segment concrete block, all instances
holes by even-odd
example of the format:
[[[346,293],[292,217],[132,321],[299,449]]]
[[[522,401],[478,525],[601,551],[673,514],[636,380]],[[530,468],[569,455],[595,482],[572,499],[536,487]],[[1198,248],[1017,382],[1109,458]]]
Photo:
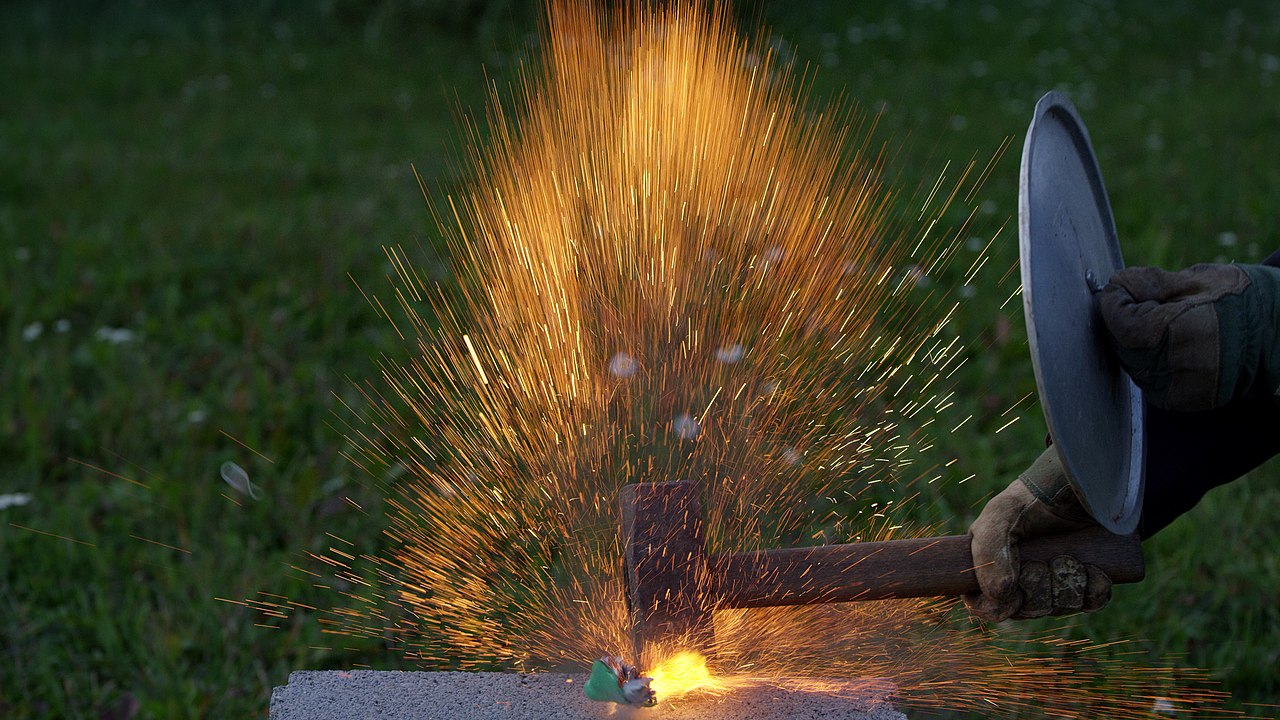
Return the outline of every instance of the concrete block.
[[[355,670],[351,671],[298,671],[291,674],[287,685],[275,688],[270,703],[270,720],[695,720],[821,720],[907,720],[889,702],[895,687],[887,681],[866,680],[836,683],[838,695],[759,686],[733,692],[720,699],[685,699],[651,708],[630,708],[587,700],[582,692],[586,674],[538,673],[395,672]]]

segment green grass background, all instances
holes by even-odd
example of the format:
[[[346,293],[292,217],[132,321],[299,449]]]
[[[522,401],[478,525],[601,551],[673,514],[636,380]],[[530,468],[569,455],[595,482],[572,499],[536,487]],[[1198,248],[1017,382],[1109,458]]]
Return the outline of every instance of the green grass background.
[[[356,403],[350,380],[372,377],[377,355],[405,352],[348,278],[376,290],[390,270],[380,247],[404,243],[424,273],[446,280],[451,273],[410,166],[439,194],[457,184],[458,108],[478,110],[487,79],[503,82],[533,49],[538,10],[527,3],[390,0],[213,4],[120,1],[0,3],[0,493],[31,493],[33,502],[0,511],[0,718],[257,717],[291,669],[405,666],[379,643],[328,640],[303,613],[265,630],[262,615],[214,598],[242,599],[263,591],[319,603],[332,602],[289,566],[341,537],[370,538],[379,526],[343,499],[376,509],[378,496],[340,455],[342,401]],[[782,51],[809,68],[817,104],[838,97],[879,118],[870,140],[893,147],[892,177],[908,192],[973,159],[985,163],[1008,136],[1015,140],[980,193],[984,209],[970,233],[984,241],[1004,226],[990,270],[980,276],[957,321],[973,352],[958,382],[959,403],[977,419],[941,444],[978,477],[925,500],[921,517],[962,532],[986,498],[1038,453],[1044,428],[1033,400],[1017,406],[1020,421],[1003,433],[1004,411],[1034,388],[1018,303],[1003,304],[1011,287],[999,277],[1015,261],[1017,156],[1034,101],[1049,88],[1069,91],[1089,124],[1128,261],[1174,267],[1211,260],[1258,261],[1280,242],[1280,6],[1266,2],[858,2],[810,0],[743,10],[744,24],[762,17]],[[1148,544],[1148,580],[1118,590],[1108,611],[1075,621],[1072,632],[1095,639],[1140,638],[1146,659],[1204,668],[1233,696],[1233,706],[1271,717],[1280,688],[1280,468],[1272,464],[1211,497]],[[262,491],[260,501],[238,495],[219,480],[218,466],[229,459],[244,467]],[[14,525],[77,539],[58,540]]]

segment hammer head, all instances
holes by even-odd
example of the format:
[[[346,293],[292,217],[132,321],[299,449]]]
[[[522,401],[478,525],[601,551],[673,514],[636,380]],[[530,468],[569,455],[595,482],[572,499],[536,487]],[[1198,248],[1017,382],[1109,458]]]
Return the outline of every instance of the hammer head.
[[[638,657],[651,659],[654,650],[680,648],[697,650],[708,657],[714,637],[707,582],[708,573],[699,492],[691,482],[659,482],[626,485],[620,494],[627,599],[632,621],[632,641]]]

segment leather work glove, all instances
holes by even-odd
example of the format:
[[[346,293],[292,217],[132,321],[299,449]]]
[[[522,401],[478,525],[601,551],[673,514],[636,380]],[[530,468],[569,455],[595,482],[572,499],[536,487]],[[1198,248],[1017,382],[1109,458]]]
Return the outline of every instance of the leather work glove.
[[[1099,295],[1100,310],[1122,365],[1154,406],[1174,411],[1201,411],[1216,408],[1245,395],[1276,397],[1280,378],[1280,269],[1262,265],[1200,264],[1176,273],[1152,267],[1135,267],[1117,271]]]
[[[988,621],[996,622],[1011,618],[1021,619],[1099,610],[1110,600],[1111,580],[1102,570],[1066,555],[1058,556],[1048,563],[1037,561],[1019,562],[1018,542],[1027,538],[1064,533],[1097,524],[1081,504],[1068,482],[1056,449],[1050,446],[1022,475],[988,502],[969,530],[975,572],[981,592],[965,596],[965,601],[972,613]]]

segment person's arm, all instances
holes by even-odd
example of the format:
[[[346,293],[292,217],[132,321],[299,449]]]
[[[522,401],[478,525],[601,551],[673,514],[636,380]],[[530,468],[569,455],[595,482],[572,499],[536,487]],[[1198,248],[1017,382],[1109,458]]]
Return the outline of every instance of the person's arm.
[[[1196,504],[1209,489],[1230,482],[1280,452],[1280,267],[1279,251],[1263,265],[1200,265],[1176,273],[1142,266],[1117,272],[1098,298],[1102,315],[1121,363],[1143,390],[1146,404],[1146,490],[1139,530],[1141,538],[1150,537]],[[976,572],[982,593],[965,598],[973,613],[988,620],[1045,615],[1044,603],[1036,600],[1038,570],[1028,575],[1017,561],[1016,542],[1031,536],[1060,532],[1062,509],[1079,504],[1060,469],[1047,464],[1043,455],[1027,472],[989,502],[970,529]],[[1109,596],[1110,580],[1088,569],[1068,582],[1088,582],[1089,605],[1051,604],[1047,612],[1056,614],[1100,608]],[[1028,491],[1049,468],[1066,491],[1051,502],[1045,494]]]
[[[1209,490],[1233,481],[1280,453],[1280,409],[1269,398],[1237,400],[1217,409],[1196,413],[1166,410],[1148,404],[1146,411],[1146,479],[1145,496],[1138,531],[1143,541],[1151,537],[1196,505]]]
[[[1232,481],[1280,452],[1280,312],[1280,250],[1260,265],[1198,265],[1176,273],[1142,266],[1118,272],[1100,295],[1100,309],[1117,354],[1126,370],[1143,389],[1146,402],[1146,494],[1139,531],[1145,540],[1193,507],[1211,489]]]

